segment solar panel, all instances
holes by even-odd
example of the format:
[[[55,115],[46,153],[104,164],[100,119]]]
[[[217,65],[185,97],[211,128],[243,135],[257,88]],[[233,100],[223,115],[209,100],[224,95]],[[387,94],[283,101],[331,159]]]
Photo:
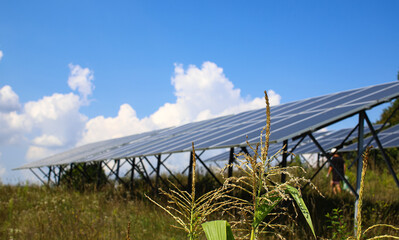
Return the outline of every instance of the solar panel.
[[[342,129],[335,131],[330,131],[326,134],[322,136],[316,138],[316,139],[323,149],[328,150],[338,146],[347,138],[346,142],[350,142],[356,138],[357,138],[357,131],[353,131],[351,135],[349,136],[348,136],[351,132],[354,129],[350,128],[344,128],[346,129]],[[295,152],[297,154],[319,153],[320,151],[318,147],[312,142],[308,142],[304,144],[299,146]],[[364,134],[368,134],[371,130],[367,127],[364,127]],[[378,125],[373,125],[373,128],[378,129],[381,125],[376,124]]]
[[[399,147],[399,124],[394,126],[393,126],[378,133],[378,137],[381,143],[384,148],[390,148]],[[355,143],[350,145],[343,148],[342,151],[357,151],[357,143]],[[364,148],[368,146],[365,146],[370,142],[371,136],[364,139]],[[375,148],[379,147],[378,146],[375,140],[373,140],[370,145],[374,147]]]
[[[196,149],[200,150],[246,146],[247,135],[249,143],[255,143],[259,141],[259,134],[265,124],[265,109],[258,109],[236,114],[203,121],[190,123],[177,127],[159,130],[90,144],[72,149],[23,166],[20,168],[31,168],[54,165],[69,164],[75,162],[85,162],[163,154],[187,151],[191,151],[191,142],[195,142]],[[343,119],[399,96],[399,81],[340,92],[279,105],[271,107],[271,134],[270,139],[271,143],[279,143],[306,133],[315,131]]]

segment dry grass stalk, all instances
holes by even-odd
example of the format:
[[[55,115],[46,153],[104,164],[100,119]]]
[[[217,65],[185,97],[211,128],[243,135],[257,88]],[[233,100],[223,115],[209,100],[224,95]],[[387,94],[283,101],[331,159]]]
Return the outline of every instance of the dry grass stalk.
[[[127,233],[126,240],[131,240],[130,237],[130,233],[131,221],[129,221],[128,224],[127,229]]]

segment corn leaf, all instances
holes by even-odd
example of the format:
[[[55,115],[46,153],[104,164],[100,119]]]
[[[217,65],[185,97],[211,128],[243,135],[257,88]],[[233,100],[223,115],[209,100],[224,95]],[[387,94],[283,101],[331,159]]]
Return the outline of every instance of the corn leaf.
[[[259,226],[259,225],[264,219],[275,207],[281,200],[282,198],[279,196],[275,196],[269,198],[270,201],[263,200],[264,203],[258,204],[256,211],[254,215],[253,227],[256,228]]]
[[[299,208],[304,216],[314,235],[316,239],[316,237],[313,226],[309,211],[308,210],[304,202],[302,197],[300,196],[299,191],[295,188],[291,186],[287,185],[286,191],[293,197]]]
[[[234,240],[234,238],[230,225],[227,221],[223,220],[215,220],[217,221],[212,221],[203,223],[202,226],[206,236],[207,240]]]

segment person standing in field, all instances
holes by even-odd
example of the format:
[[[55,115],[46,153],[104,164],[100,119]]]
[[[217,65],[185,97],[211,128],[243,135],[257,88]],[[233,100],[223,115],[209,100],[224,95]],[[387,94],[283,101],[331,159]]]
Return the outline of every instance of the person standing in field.
[[[344,160],[336,150],[337,149],[332,149],[333,155],[332,159],[331,157],[331,162],[328,170],[327,177],[329,176],[332,171],[332,178],[330,184],[332,188],[332,190],[334,194],[341,193],[341,186],[340,184],[343,179],[341,179],[341,176],[345,176],[345,162]],[[338,173],[339,171],[340,175]]]

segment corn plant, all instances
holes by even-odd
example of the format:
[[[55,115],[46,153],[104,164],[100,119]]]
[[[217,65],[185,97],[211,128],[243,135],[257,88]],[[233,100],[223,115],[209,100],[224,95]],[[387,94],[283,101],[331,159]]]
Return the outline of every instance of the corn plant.
[[[252,198],[248,200],[230,195],[228,197],[233,200],[227,210],[234,210],[241,213],[241,219],[235,221],[231,221],[232,227],[238,232],[243,232],[242,238],[254,240],[259,238],[260,234],[268,232],[268,228],[274,230],[273,233],[281,237],[277,230],[287,226],[277,224],[273,224],[273,220],[284,215],[288,215],[286,211],[271,214],[274,208],[282,202],[294,199],[309,225],[313,234],[315,235],[313,226],[309,212],[302,198],[299,190],[292,186],[299,186],[303,182],[310,182],[303,178],[296,177],[292,172],[298,168],[304,171],[301,167],[271,167],[271,161],[279,152],[271,157],[268,156],[270,129],[270,109],[268,97],[265,90],[266,112],[266,127],[261,131],[260,143],[253,147],[248,143],[255,155],[241,154],[245,157],[244,161],[237,158],[238,164],[234,164],[243,175],[236,177],[231,177],[225,180],[224,186],[229,189],[236,189],[246,193]],[[220,238],[210,237],[215,232],[228,225],[220,221],[217,226],[209,224],[202,224],[208,240],[217,240],[234,239],[231,235],[230,238]],[[275,180],[283,174],[288,175],[288,181],[279,183]],[[272,215],[272,219],[267,222],[264,221],[268,215]]]
[[[230,190],[222,187],[208,192],[198,197],[196,197],[195,185],[196,181],[195,173],[196,163],[194,144],[193,142],[192,147],[193,164],[192,167],[192,180],[191,193],[182,190],[172,183],[171,183],[174,189],[169,190],[169,192],[160,189],[160,193],[164,195],[168,198],[168,206],[165,207],[155,201],[147,196],[147,198],[169,214],[171,215],[177,224],[172,226],[185,231],[188,235],[188,239],[193,240],[197,239],[202,231],[201,224],[206,221],[208,216],[221,209],[225,206],[230,204],[235,200],[226,200],[226,195]]]

